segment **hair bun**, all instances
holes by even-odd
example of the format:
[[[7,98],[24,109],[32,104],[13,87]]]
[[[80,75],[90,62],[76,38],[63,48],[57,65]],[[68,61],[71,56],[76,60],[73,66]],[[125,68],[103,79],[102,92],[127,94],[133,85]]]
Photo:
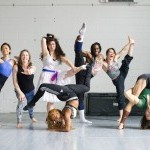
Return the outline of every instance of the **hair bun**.
[[[54,35],[52,34],[47,33],[47,37],[55,38],[54,37]]]

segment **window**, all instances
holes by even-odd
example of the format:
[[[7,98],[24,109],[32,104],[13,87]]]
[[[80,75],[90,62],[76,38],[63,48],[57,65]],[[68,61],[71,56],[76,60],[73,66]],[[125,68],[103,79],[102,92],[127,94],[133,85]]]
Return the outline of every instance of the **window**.
[[[134,0],[108,0],[108,2],[134,2]]]

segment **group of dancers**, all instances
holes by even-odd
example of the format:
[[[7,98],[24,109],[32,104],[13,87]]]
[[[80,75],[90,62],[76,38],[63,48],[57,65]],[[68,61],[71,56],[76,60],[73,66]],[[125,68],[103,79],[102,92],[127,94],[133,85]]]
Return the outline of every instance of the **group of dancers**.
[[[101,52],[101,47],[100,43],[96,42],[91,45],[91,50],[90,52],[83,50],[82,46],[83,46],[84,35],[86,31],[86,25],[84,22],[75,41],[74,47],[75,55],[75,63],[73,64],[65,55],[65,54],[61,48],[59,42],[55,36],[51,34],[47,34],[47,36],[42,38],[41,43],[42,52],[41,55],[41,59],[43,63],[43,68],[39,80],[36,93],[35,92],[35,88],[33,83],[34,75],[36,68],[32,65],[31,58],[29,51],[25,49],[21,51],[19,56],[15,60],[10,58],[11,47],[8,43],[4,43],[1,47],[2,57],[0,60],[0,90],[1,90],[5,82],[10,75],[13,69],[13,82],[17,98],[18,98],[18,103],[16,111],[17,113],[17,128],[22,128],[22,114],[23,110],[28,110],[30,118],[34,122],[38,121],[34,118],[33,108],[38,100],[42,97],[44,101],[47,101],[47,110],[48,114],[46,120],[48,125],[48,129],[60,131],[70,131],[72,128],[71,119],[75,118],[78,110],[79,110],[80,121],[86,123],[93,123],[90,121],[85,119],[84,108],[84,94],[90,90],[90,81],[102,68],[111,79],[116,88],[119,113],[119,120],[118,118],[119,125],[118,129],[123,129],[125,126],[125,121],[129,115],[133,106],[136,105],[140,108],[145,110],[145,114],[141,121],[141,128],[146,129],[150,127],[150,112],[149,108],[150,102],[149,103],[150,97],[149,98],[150,90],[150,74],[144,74],[138,77],[137,81],[134,87],[125,92],[124,93],[125,85],[124,85],[129,69],[129,65],[133,58],[133,51],[135,42],[132,38],[128,37],[128,42],[117,54],[114,48],[109,48],[106,52],[106,59]],[[53,104],[64,100],[66,104],[62,110],[55,109]],[[60,70],[59,66],[60,66],[62,62],[67,64],[71,69],[69,70]],[[117,61],[122,55],[126,54],[122,62],[121,68],[119,66]],[[76,84],[70,84],[70,77],[75,75]],[[125,100],[125,96],[130,102],[126,105]],[[27,104],[23,109],[25,98],[27,100]]]

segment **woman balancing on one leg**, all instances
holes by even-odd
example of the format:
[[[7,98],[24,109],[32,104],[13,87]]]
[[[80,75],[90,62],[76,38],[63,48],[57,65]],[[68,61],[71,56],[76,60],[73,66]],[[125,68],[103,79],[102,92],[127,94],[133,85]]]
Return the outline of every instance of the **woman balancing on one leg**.
[[[134,105],[135,105],[141,109],[145,110],[145,113],[141,121],[141,128],[144,129],[150,128],[150,74],[143,74],[138,77],[136,82],[133,88],[130,89],[125,92],[125,96],[129,101],[125,108],[123,112],[123,115],[120,123],[118,128],[121,129],[123,129],[125,124],[125,122],[129,115]]]
[[[109,48],[106,52],[106,60],[104,62],[103,68],[104,70],[112,80],[113,83],[116,87],[117,95],[117,99],[119,111],[120,116],[118,120],[119,123],[122,117],[123,111],[123,110],[125,106],[124,87],[124,83],[129,70],[129,65],[132,59],[133,59],[132,55],[134,43],[134,40],[129,37],[129,42],[124,46],[120,52],[116,53],[114,49],[113,48]],[[120,68],[119,69],[118,62],[117,62],[120,57],[127,52],[127,54],[122,62],[122,64]]]
[[[35,103],[42,97],[45,92],[48,92],[56,95],[59,100],[67,102],[63,110],[61,114],[60,111],[56,111],[56,113],[53,113],[55,111],[53,110],[49,111],[48,116],[51,116],[51,118],[47,117],[47,122],[50,123],[51,121],[56,122],[58,121],[59,123],[63,118],[64,122],[64,127],[63,125],[60,127],[63,127],[56,130],[61,131],[69,131],[72,129],[71,124],[71,118],[74,118],[76,115],[78,104],[78,99],[77,95],[83,93],[88,92],[90,89],[90,85],[91,73],[93,62],[90,62],[86,67],[87,69],[83,71],[79,74],[77,74],[80,84],[70,84],[62,86],[61,85],[49,84],[41,84],[37,92],[31,102],[27,104],[28,105],[24,107],[24,110],[28,110],[31,107],[35,106]],[[81,55],[75,56],[79,58],[76,59],[79,60],[82,62],[84,62],[82,54],[82,52],[81,51]],[[50,115],[52,113],[54,114],[52,115]],[[49,127],[51,127],[50,125]],[[55,129],[54,127],[53,129]]]
[[[95,76],[97,72],[101,70],[102,69],[103,59],[103,55],[99,52],[101,52],[101,45],[97,42],[93,44],[92,43],[91,49],[91,53],[82,50],[83,41],[85,32],[86,32],[86,25],[84,22],[83,24],[80,30],[79,29],[79,34],[76,39],[75,42],[74,48],[76,57],[75,64],[76,68],[77,67],[84,64],[84,63],[89,62],[92,60],[95,60],[95,63],[93,67],[92,66],[92,71],[91,78]],[[79,109],[80,122],[87,123],[92,123],[92,122],[86,119],[85,120],[84,105],[84,93],[80,93],[82,94],[77,95],[79,99],[79,104],[78,111]],[[76,75],[76,84],[80,84],[81,80],[78,78],[80,78],[80,74],[82,74],[82,71],[81,71],[77,74]],[[82,60],[81,62],[80,59],[78,56],[79,55],[84,55],[82,56],[86,57],[86,62],[85,62]]]

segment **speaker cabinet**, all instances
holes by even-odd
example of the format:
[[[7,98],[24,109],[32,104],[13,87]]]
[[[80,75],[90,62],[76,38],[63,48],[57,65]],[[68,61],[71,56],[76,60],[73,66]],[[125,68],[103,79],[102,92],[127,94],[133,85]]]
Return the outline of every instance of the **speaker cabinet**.
[[[118,94],[114,93],[87,93],[86,104],[86,115],[91,116],[115,116],[119,115],[117,99],[116,100],[116,95]],[[137,107],[135,105],[130,115],[132,115],[139,116],[144,114],[144,112]],[[126,104],[128,101],[129,100],[126,100]]]

